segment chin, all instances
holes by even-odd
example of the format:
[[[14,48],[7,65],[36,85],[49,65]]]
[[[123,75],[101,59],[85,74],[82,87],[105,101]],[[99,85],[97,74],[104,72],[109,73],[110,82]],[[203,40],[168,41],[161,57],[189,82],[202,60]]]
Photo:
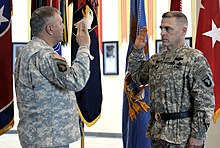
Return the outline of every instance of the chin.
[[[162,46],[167,46],[167,43],[163,42],[162,41]]]
[[[63,37],[58,41],[61,42],[63,41]]]

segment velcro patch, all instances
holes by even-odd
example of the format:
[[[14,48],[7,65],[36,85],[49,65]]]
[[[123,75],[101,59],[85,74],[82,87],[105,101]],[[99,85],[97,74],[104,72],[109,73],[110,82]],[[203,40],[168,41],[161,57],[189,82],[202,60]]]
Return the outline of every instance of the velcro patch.
[[[206,71],[207,71],[205,67],[203,66],[201,67],[199,67],[195,72],[195,76],[198,77],[202,78],[203,77],[206,75]]]
[[[66,61],[65,58],[62,57],[58,54],[54,53],[52,56],[54,60],[55,59],[65,61]]]

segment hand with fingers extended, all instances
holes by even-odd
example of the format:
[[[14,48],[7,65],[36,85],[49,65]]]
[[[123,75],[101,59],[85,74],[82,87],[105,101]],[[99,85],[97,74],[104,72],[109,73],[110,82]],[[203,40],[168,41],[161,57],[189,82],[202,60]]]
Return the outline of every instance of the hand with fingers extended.
[[[191,136],[188,142],[187,148],[202,148],[203,146],[203,140],[199,140],[192,137]]]
[[[90,46],[91,43],[90,38],[88,31],[88,29],[87,29],[85,24],[82,20],[79,24],[77,31],[76,40],[80,47],[81,46]]]
[[[147,32],[147,28],[145,25],[140,31],[139,35],[137,36],[135,41],[134,45],[137,49],[141,49],[144,48],[147,42],[146,41]]]

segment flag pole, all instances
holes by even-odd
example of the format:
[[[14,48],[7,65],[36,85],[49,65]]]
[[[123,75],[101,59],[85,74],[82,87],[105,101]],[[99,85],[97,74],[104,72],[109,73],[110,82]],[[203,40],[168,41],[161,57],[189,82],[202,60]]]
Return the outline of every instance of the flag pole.
[[[84,148],[84,122],[82,122],[82,131],[81,144],[81,148]]]

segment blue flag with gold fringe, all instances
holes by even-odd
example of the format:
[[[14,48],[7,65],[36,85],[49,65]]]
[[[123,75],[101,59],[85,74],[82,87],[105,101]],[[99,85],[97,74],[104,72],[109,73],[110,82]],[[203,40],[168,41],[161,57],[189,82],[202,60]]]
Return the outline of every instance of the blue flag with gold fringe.
[[[94,59],[90,61],[90,77],[86,85],[81,91],[77,92],[76,93],[77,102],[79,109],[80,116],[83,122],[84,123],[89,127],[96,123],[96,122],[100,117],[101,113],[102,95],[101,78],[100,63],[99,48],[98,35],[97,14],[97,8],[98,4],[96,0],[73,0],[73,24],[72,29],[71,50],[71,60],[72,62],[75,58],[78,50],[78,45],[76,41],[76,34],[77,30],[74,25],[75,24],[83,19],[87,19],[86,23],[89,33],[91,39],[90,52],[93,57],[94,55]]]
[[[14,124],[14,114],[13,93],[13,88],[12,73],[13,75],[12,68],[12,56],[12,48],[11,27],[11,20],[12,2],[11,0],[3,1],[4,0],[0,1],[0,51],[1,49],[0,56],[0,65],[1,69],[0,76],[0,135],[4,134],[6,132],[12,128]]]
[[[150,148],[150,139],[146,137],[146,131],[148,123],[150,119],[150,113],[148,103],[150,96],[147,86],[139,86],[132,81],[130,73],[127,71],[128,67],[128,62],[126,58],[126,74],[124,84],[123,101],[122,124],[122,129],[123,147],[126,148]],[[132,47],[139,32],[142,27],[146,26],[146,22],[144,4],[144,0],[131,0],[130,3],[130,30],[129,45],[127,53],[127,58],[131,52]],[[148,49],[148,44],[147,44],[144,49],[145,50],[146,58],[147,59],[149,58]]]

